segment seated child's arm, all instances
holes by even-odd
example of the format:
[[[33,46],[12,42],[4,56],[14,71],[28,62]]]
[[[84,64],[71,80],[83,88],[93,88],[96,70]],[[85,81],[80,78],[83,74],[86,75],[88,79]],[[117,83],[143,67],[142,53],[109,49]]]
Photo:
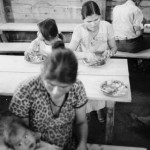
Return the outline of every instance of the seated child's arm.
[[[40,50],[39,46],[40,48],[40,42],[38,38],[37,38],[31,42],[29,47],[28,48],[25,52],[24,54],[26,58],[27,60],[30,54],[31,55],[39,51]]]

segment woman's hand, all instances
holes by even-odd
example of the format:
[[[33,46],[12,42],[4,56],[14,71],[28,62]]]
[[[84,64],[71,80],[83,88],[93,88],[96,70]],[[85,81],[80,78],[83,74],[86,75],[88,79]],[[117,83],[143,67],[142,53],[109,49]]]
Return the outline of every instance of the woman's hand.
[[[106,58],[104,59],[109,58],[112,56],[113,56],[112,51],[110,50],[105,50],[103,54],[102,53],[103,58]]]

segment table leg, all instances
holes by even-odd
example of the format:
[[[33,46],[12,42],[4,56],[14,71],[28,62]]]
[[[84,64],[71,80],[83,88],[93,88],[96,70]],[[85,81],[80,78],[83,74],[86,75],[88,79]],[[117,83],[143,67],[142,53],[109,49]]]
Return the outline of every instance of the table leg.
[[[115,102],[113,101],[106,101],[107,112],[106,125],[106,133],[105,138],[106,144],[112,144],[113,134],[114,119],[114,114],[115,106]]]

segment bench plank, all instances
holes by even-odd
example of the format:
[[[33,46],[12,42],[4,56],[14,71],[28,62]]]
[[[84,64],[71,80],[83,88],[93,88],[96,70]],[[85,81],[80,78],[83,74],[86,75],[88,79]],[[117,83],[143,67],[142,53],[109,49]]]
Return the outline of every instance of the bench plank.
[[[8,42],[10,43],[0,43],[0,54],[7,53],[5,52],[10,53],[15,52],[13,53],[17,52],[15,53],[19,52],[23,52],[29,47],[30,43],[18,43],[20,42],[16,43],[12,43]]]
[[[128,58],[139,58],[146,59],[150,59],[150,49],[146,49],[148,50],[144,50],[137,53],[121,52],[119,51],[118,50],[115,56],[114,57]]]
[[[37,27],[37,23],[18,23],[12,22],[14,23],[0,23],[0,30],[3,31],[37,31],[38,29]],[[57,23],[59,31],[62,32],[73,32],[74,27],[78,25],[80,23]],[[144,29],[144,33],[150,33],[150,27],[145,26]]]
[[[38,31],[37,23],[0,23],[0,30],[3,31]],[[75,26],[77,26],[77,23],[57,23],[57,25],[60,33],[61,32],[73,32]]]
[[[135,147],[121,146],[109,145],[105,145],[91,144],[87,144],[88,150],[148,150],[145,148],[139,147]]]
[[[30,42],[6,42],[4,43],[0,43],[0,54],[9,53],[13,53],[11,52],[16,53],[24,53],[24,50],[25,52],[28,48],[30,44]],[[65,46],[69,45],[67,44],[69,43],[65,43]]]
[[[0,43],[0,54],[9,53],[18,53],[22,52],[22,53],[29,47],[30,43],[28,42],[29,43],[25,42],[7,42],[3,43]],[[137,58],[146,59],[150,59],[150,49],[148,49],[137,53],[133,53],[123,52],[118,51],[114,57],[117,58],[115,57],[124,58]],[[66,48],[67,47],[69,43],[65,43]]]

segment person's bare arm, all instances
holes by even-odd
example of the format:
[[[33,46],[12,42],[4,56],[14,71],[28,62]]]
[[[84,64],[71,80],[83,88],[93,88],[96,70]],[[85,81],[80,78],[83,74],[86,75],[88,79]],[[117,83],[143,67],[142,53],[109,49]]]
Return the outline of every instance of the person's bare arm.
[[[79,141],[78,145],[77,150],[87,150],[87,142],[88,130],[88,126],[86,116],[86,105],[82,106],[84,107],[78,108],[76,110],[76,127],[77,131],[76,134],[77,132],[78,141]]]
[[[87,52],[83,52],[77,51],[77,49],[79,45],[79,43],[74,41],[71,41],[71,43],[69,43],[68,47],[66,47],[74,51],[75,55],[76,55],[77,59],[82,59],[87,57],[88,53]]]
[[[108,41],[109,50],[105,50],[103,54],[102,54],[104,58],[108,58],[116,54],[117,50],[117,48],[116,43],[114,38],[113,38],[109,40]]]
[[[113,55],[117,52],[117,48],[116,43],[114,38],[110,39],[109,38],[108,43],[109,47],[111,52],[112,52],[112,56]]]
[[[141,34],[142,36],[143,30],[143,28],[142,30],[140,26],[134,26],[134,29],[135,33],[137,36],[138,38]]]

